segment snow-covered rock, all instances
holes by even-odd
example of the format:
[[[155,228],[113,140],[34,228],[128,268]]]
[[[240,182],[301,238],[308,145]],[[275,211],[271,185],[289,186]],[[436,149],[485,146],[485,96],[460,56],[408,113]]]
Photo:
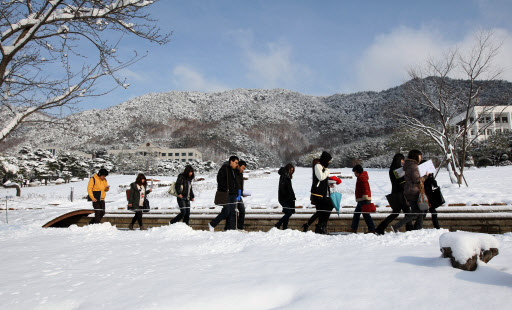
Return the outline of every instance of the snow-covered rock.
[[[499,241],[493,236],[488,234],[465,232],[449,232],[440,236],[439,240],[440,246],[444,256],[451,258],[453,267],[461,269],[475,271],[478,258],[482,259],[486,256],[486,262],[499,253],[498,252]]]

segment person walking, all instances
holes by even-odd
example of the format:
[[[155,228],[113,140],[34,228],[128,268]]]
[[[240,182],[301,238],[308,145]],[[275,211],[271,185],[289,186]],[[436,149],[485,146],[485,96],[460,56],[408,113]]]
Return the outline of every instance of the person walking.
[[[88,197],[91,202],[95,213],[95,217],[88,224],[100,223],[105,213],[105,202],[106,192],[108,192],[110,188],[107,182],[106,178],[109,174],[106,169],[102,168],[94,175],[89,180],[87,189],[88,193]]]
[[[421,229],[423,225],[423,212],[419,209],[418,200],[420,192],[420,184],[423,178],[420,175],[418,168],[419,163],[421,162],[422,154],[419,150],[411,150],[408,154],[403,166],[405,183],[404,188],[404,195],[411,209],[411,213],[407,213],[403,219],[396,224],[391,226],[391,227],[394,232],[398,232],[401,226],[411,222],[416,218],[418,229]]]
[[[445,202],[442,195],[440,189],[435,189],[439,187],[435,179],[433,173],[429,174],[424,182],[425,193],[429,202],[430,208],[429,206],[428,212],[430,212],[432,217],[432,223],[435,229],[440,229],[440,227],[438,219],[437,208]],[[423,217],[425,219],[427,211]]]
[[[222,209],[220,214],[208,224],[209,230],[213,232],[215,227],[224,219],[228,219],[229,221],[228,229],[232,230],[236,229],[235,223],[236,221],[236,207],[238,192],[235,176],[235,170],[237,169],[239,162],[239,158],[236,156],[231,156],[228,162],[223,165],[219,170],[217,176],[217,190],[218,192],[227,194],[227,200],[222,202]]]
[[[402,167],[405,160],[405,155],[398,153],[394,155],[389,171],[389,176],[391,183],[392,188],[389,201],[392,213],[388,216],[380,223],[376,229],[376,234],[383,235],[388,225],[400,215],[398,214],[402,211],[405,213],[410,213],[410,207],[408,206],[403,193],[404,189],[405,181],[404,177],[397,177],[394,171]],[[409,231],[413,229],[412,225],[410,222],[406,224],[406,231]]]
[[[289,219],[295,212],[295,203],[296,199],[292,185],[292,180],[295,169],[292,163],[288,163],[285,167],[281,167],[278,172],[280,176],[278,192],[278,200],[282,207],[282,211],[284,215],[275,225],[276,228],[280,229],[281,225],[283,226],[283,230],[287,230]]]
[[[135,214],[129,226],[130,231],[134,229],[133,227],[136,221],[138,222],[140,230],[147,230],[144,226],[142,221],[143,209],[147,199],[147,195],[153,190],[151,189],[147,190],[147,180],[144,174],[139,173],[136,178],[135,182],[130,184],[130,190],[128,200],[128,209],[135,212]]]
[[[307,232],[308,231],[310,226],[317,220],[319,216],[319,212],[315,212],[306,223],[301,226],[303,232]],[[313,177],[314,179],[315,170],[315,166],[319,163],[319,159],[317,158],[312,161],[312,169]],[[316,199],[314,197],[313,193],[311,193],[310,198],[311,204],[316,206],[315,203],[316,203]]]
[[[183,222],[188,226],[191,212],[190,202],[194,200],[195,196],[192,187],[192,182],[195,178],[193,166],[187,165],[183,173],[179,174],[174,186],[178,195],[177,198],[177,202],[180,209],[180,213],[176,217],[170,221],[170,224],[173,224],[183,219]]]
[[[358,227],[363,205],[367,205],[371,203],[371,191],[369,183],[369,178],[368,174],[361,165],[355,165],[352,170],[357,179],[356,183],[355,194],[357,205],[355,209],[353,217],[351,227],[351,231],[356,234]],[[375,233],[375,227],[371,215],[368,213],[364,213],[363,217],[368,227],[368,231],[371,233]]]
[[[315,214],[318,219],[318,223],[315,228],[315,233],[323,234],[327,234],[327,223],[334,206],[330,197],[330,190],[328,182],[330,173],[328,167],[332,159],[331,155],[325,151],[323,151],[318,163],[314,166],[313,180],[311,189],[311,193],[317,210]],[[310,221],[316,216],[314,214],[310,220]],[[309,227],[310,223],[309,222],[305,224]]]
[[[247,167],[247,163],[243,160],[240,160],[238,164],[238,168],[234,170],[235,174],[235,179],[237,187],[238,193],[236,206],[235,213],[235,218],[236,222],[235,225],[238,230],[244,230],[245,210],[245,206],[243,201],[243,197],[245,197],[244,192],[244,177],[243,173]],[[227,218],[224,231],[227,231],[230,225],[229,218]],[[236,214],[236,210],[238,210],[238,217]]]

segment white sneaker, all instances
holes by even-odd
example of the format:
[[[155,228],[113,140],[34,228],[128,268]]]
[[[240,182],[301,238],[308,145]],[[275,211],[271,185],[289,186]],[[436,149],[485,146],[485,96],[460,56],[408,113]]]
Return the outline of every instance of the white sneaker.
[[[208,223],[208,227],[210,232],[214,232],[214,227],[210,225],[212,224]]]

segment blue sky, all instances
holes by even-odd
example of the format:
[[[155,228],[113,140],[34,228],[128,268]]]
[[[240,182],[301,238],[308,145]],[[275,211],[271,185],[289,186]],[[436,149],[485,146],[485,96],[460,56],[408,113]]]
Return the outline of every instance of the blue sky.
[[[512,80],[512,1],[448,1],[267,1],[189,1],[161,0],[147,10],[162,29],[173,32],[171,43],[161,46],[130,38],[122,41],[118,51],[128,53],[135,49],[149,52],[148,56],[119,74],[132,85],[127,89],[119,89],[105,96],[85,101],[80,105],[80,109],[105,108],[146,93],[178,90],[212,92],[240,88],[257,88],[261,89],[282,88],[312,95],[328,95],[369,90],[378,91],[399,85],[407,80],[407,67],[425,63],[426,57],[439,55],[448,48],[467,45],[477,29],[493,29],[503,43],[497,62],[508,69],[502,79]]]

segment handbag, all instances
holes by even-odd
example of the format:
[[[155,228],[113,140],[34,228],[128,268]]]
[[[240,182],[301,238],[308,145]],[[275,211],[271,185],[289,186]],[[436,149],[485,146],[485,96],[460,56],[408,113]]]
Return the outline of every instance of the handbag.
[[[432,207],[436,208],[444,204],[445,202],[444,198],[441,192],[440,187],[437,187],[437,188],[433,190],[430,199],[430,203]]]
[[[370,202],[366,204],[361,206],[361,212],[366,213],[372,213],[376,212],[376,206],[372,203]]]
[[[170,187],[168,191],[168,195],[169,194],[173,196],[177,196],[176,197],[180,194],[177,193],[176,186],[175,187],[176,183],[177,182],[173,182]],[[183,183],[181,186],[181,191],[183,191]]]
[[[225,192],[219,191],[217,190],[215,194],[214,203],[216,205],[226,205],[228,201],[229,189],[229,172],[227,167],[226,166],[226,170],[227,188],[226,186],[227,191]]]
[[[145,199],[142,207],[142,211],[144,212],[148,212],[150,211],[150,207],[149,200],[147,199]]]
[[[423,186],[423,181],[421,181],[419,187],[420,191],[418,201],[418,206],[420,210],[424,211],[428,210],[430,206],[429,203],[428,199],[425,193],[424,184]]]
[[[386,195],[386,198],[389,204],[393,211],[398,213],[406,203],[405,200],[405,196],[404,198],[403,192],[397,192]]]

